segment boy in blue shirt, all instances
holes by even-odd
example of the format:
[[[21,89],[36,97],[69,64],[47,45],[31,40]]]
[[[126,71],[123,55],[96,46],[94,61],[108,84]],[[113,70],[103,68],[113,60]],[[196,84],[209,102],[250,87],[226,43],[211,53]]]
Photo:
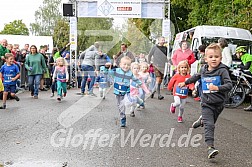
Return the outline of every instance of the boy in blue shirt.
[[[125,94],[130,92],[130,80],[135,81],[137,85],[141,86],[142,82],[138,79],[133,76],[133,74],[130,69],[131,65],[131,60],[129,57],[125,56],[121,58],[120,63],[120,68],[116,68],[112,69],[109,70],[109,74],[114,78],[114,93],[116,96],[116,100],[120,115],[120,121],[121,127],[125,127],[126,125],[125,105],[123,102],[125,96],[124,96]]]
[[[19,101],[19,98],[15,95],[16,91],[16,84],[17,80],[20,76],[20,74],[18,66],[14,64],[14,55],[10,53],[6,53],[5,55],[6,63],[1,67],[0,72],[0,78],[1,80],[4,79],[3,83],[4,87],[3,100],[3,104],[4,105],[0,106],[0,109],[5,109],[6,107],[6,102],[9,91],[10,92],[12,97],[17,101]]]

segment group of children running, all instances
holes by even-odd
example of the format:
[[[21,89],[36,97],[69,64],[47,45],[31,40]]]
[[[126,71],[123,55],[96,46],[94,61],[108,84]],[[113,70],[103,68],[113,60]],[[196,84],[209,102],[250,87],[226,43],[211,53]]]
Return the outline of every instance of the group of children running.
[[[177,73],[170,79],[167,89],[169,90],[173,90],[174,102],[170,104],[170,111],[173,115],[178,107],[178,122],[183,122],[182,116],[184,112],[184,108],[189,89],[194,90],[194,84],[197,80],[201,82],[201,102],[202,112],[198,120],[194,122],[192,126],[193,128],[204,127],[205,137],[205,141],[208,147],[208,158],[210,159],[215,157],[219,152],[214,146],[214,136],[215,124],[220,114],[224,109],[225,97],[226,93],[231,90],[232,84],[227,67],[221,63],[222,55],[222,51],[218,44],[211,44],[206,48],[204,60],[205,60],[206,64],[202,66],[198,73],[190,77],[190,66],[186,60],[180,62],[177,66]],[[121,127],[126,127],[125,105],[129,103],[131,107],[130,112],[131,117],[135,116],[134,112],[137,106],[144,106],[144,100],[140,97],[144,97],[144,93],[140,93],[141,88],[145,93],[150,93],[145,84],[150,82],[149,77],[145,70],[149,64],[141,66],[136,62],[131,63],[131,59],[127,57],[123,57],[120,63],[120,67],[109,71],[109,74],[114,77],[114,93],[116,97],[117,106],[120,114],[120,119]],[[138,72],[140,68],[142,71]]]
[[[190,67],[187,61],[182,61],[178,64],[177,69],[177,73],[173,76],[168,85],[168,90],[173,90],[174,102],[170,106],[170,112],[174,114],[177,106],[179,110],[178,117],[178,122],[182,122],[182,116],[184,111],[184,107],[186,103],[186,99],[188,91],[188,89],[194,89],[193,83],[199,81],[201,86],[200,91],[201,89],[200,95],[202,112],[198,120],[194,122],[192,126],[193,128],[204,127],[205,137],[205,141],[208,147],[208,158],[210,159],[215,157],[219,152],[214,146],[214,136],[215,124],[221,112],[223,111],[224,107],[226,93],[232,89],[232,84],[227,67],[221,63],[222,57],[222,51],[218,44],[210,44],[205,51],[205,55],[204,59],[206,64],[202,66],[198,73],[192,76],[189,75]]]
[[[219,152],[214,146],[214,135],[215,123],[219,115],[224,108],[225,97],[225,93],[231,90],[232,86],[232,83],[226,66],[221,63],[222,56],[220,47],[216,44],[210,44],[206,49],[204,58],[206,63],[197,74],[190,76],[190,66],[186,60],[180,62],[177,66],[177,73],[170,79],[167,89],[169,90],[173,90],[174,101],[170,105],[170,111],[173,115],[178,107],[178,122],[183,122],[182,116],[184,112],[184,108],[189,89],[194,89],[194,83],[200,79],[201,84],[201,102],[202,112],[198,120],[193,123],[193,128],[204,127],[205,135],[205,141],[208,147],[208,158],[214,158]],[[126,118],[125,111],[127,106],[130,106],[130,116],[135,118],[135,112],[137,108],[145,109],[145,95],[150,93],[148,86],[151,82],[151,78],[149,72],[149,65],[145,62],[138,63],[134,62],[132,63],[130,58],[126,56],[121,58],[119,68],[112,68],[110,63],[100,67],[100,72],[96,81],[99,82],[99,90],[101,98],[105,99],[105,95],[108,84],[109,76],[113,77],[114,91],[116,101],[120,116],[120,127],[126,127]],[[2,67],[0,71],[0,79],[4,78],[3,83],[4,87],[3,104],[0,109],[6,109],[6,102],[8,93],[10,92],[12,97],[18,101],[20,100],[15,94],[16,86],[16,82],[20,75],[18,67],[13,62],[14,56],[10,53],[5,54],[6,62]],[[61,57],[56,60],[56,64],[53,75],[53,81],[57,83],[57,100],[60,101],[62,96],[66,96],[67,90],[66,88],[69,78],[66,61]]]

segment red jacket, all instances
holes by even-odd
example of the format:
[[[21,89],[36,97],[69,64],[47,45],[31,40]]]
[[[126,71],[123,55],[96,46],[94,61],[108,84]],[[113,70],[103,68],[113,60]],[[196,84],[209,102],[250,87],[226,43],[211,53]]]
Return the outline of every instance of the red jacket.
[[[175,74],[171,79],[168,84],[168,85],[167,89],[170,90],[174,89],[173,90],[173,95],[176,95],[176,88],[179,83],[187,81],[185,80],[191,77],[188,73],[186,76],[183,76],[179,74]],[[194,89],[194,84],[190,84],[185,86],[192,90]],[[188,97],[186,96],[182,96],[178,95],[179,97],[183,99]]]

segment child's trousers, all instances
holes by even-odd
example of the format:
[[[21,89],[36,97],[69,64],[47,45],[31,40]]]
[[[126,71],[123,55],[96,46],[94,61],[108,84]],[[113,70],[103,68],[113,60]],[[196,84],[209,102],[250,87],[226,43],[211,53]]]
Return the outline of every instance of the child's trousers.
[[[123,102],[124,96],[122,95],[116,95],[116,100],[120,115],[120,117],[121,119],[126,117],[125,112],[126,108]]]
[[[174,103],[172,103],[174,107],[179,107],[179,112],[178,116],[182,116],[184,111],[184,107],[186,103],[186,99],[187,98],[183,99],[178,96],[174,96]]]
[[[65,93],[67,92],[67,83],[65,82],[57,81],[57,90],[58,96],[62,96],[62,89],[64,94]]]
[[[105,97],[106,89],[107,88],[100,88],[99,86],[100,97]]]
[[[219,115],[222,111],[224,109],[224,105],[222,104],[213,104],[210,106],[202,106],[202,118],[204,126],[205,136],[205,141],[208,146],[214,146],[214,137],[215,123],[217,120]]]

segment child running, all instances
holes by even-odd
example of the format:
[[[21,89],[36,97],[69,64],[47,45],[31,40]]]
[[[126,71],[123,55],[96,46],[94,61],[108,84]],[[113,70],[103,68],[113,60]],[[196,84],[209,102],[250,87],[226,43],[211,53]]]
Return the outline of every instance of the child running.
[[[151,78],[149,72],[148,72],[149,70],[149,66],[147,62],[143,62],[141,63],[140,64],[140,70],[139,75],[140,77],[147,87],[148,87],[148,86],[151,82]],[[144,102],[145,100],[145,94],[146,92],[141,88],[139,88],[140,99],[141,98]],[[145,109],[145,105],[143,102],[140,106],[140,108]]]
[[[17,80],[20,76],[20,72],[18,66],[14,64],[14,55],[10,53],[6,53],[5,56],[6,63],[1,67],[0,72],[0,77],[1,81],[3,77],[4,80],[3,83],[4,87],[3,100],[3,104],[4,105],[0,106],[0,109],[6,109],[6,104],[8,93],[10,92],[12,97],[17,101],[19,101],[19,98],[15,95],[16,91],[16,84]]]
[[[201,78],[202,90],[201,98],[202,116],[197,120],[198,124],[198,128],[203,122],[205,137],[205,141],[208,147],[208,158],[210,159],[215,157],[219,152],[214,146],[214,136],[215,124],[219,115],[224,109],[225,97],[226,93],[232,89],[232,83],[230,78],[229,73],[225,65],[221,63],[222,57],[222,52],[220,47],[216,44],[210,44],[205,51],[205,60],[208,63],[201,68],[199,73],[194,75],[190,78],[184,82],[179,83],[179,87],[183,87],[191,83],[194,83]]]
[[[101,66],[100,69],[99,75],[97,76],[96,81],[97,82],[99,83],[99,90],[100,96],[102,99],[106,99],[105,98],[106,91],[108,87],[108,81],[109,79],[108,74],[108,70],[104,67],[106,66]]]
[[[125,94],[130,92],[130,81],[131,79],[137,83],[139,85],[143,84],[142,83],[142,82],[134,77],[130,69],[131,64],[131,60],[129,57],[125,56],[121,58],[120,63],[120,68],[116,68],[112,69],[109,70],[109,74],[114,78],[114,93],[116,97],[116,100],[120,115],[120,123],[121,127],[125,127],[126,125],[125,105],[123,102],[123,100],[125,96]],[[110,67],[111,69],[111,64]]]
[[[68,71],[67,68],[67,64],[64,58],[62,57],[60,57],[56,59],[56,65],[53,75],[53,82],[55,82],[55,77],[57,81],[57,93],[58,95],[57,100],[60,101],[61,101],[62,95],[62,89],[63,91],[63,95],[65,98],[67,91],[67,83],[69,79]]]
[[[181,88],[179,87],[178,86],[179,83],[184,82],[189,78],[191,77],[189,73],[190,73],[190,67],[187,61],[185,59],[184,61],[180,61],[177,66],[177,69],[178,73],[173,76],[168,84],[167,90],[172,90],[173,88],[174,103],[171,103],[170,108],[170,112],[174,114],[177,106],[178,107],[179,107],[178,119],[176,120],[180,123],[184,122],[182,116],[184,112],[184,107],[186,103],[186,99],[188,95],[188,88],[192,90],[194,88],[194,84],[191,84],[187,86]]]
[[[133,101],[133,102],[130,109],[130,115],[131,117],[135,117],[135,111],[138,106],[144,106],[143,102],[145,100],[140,98],[140,94],[139,90],[143,90],[144,93],[150,93],[150,92],[144,82],[142,76],[139,75],[140,67],[139,63],[135,62],[131,64],[131,70],[133,74],[134,77],[139,79],[142,83],[140,86],[136,81],[132,79],[130,82],[130,96]]]

